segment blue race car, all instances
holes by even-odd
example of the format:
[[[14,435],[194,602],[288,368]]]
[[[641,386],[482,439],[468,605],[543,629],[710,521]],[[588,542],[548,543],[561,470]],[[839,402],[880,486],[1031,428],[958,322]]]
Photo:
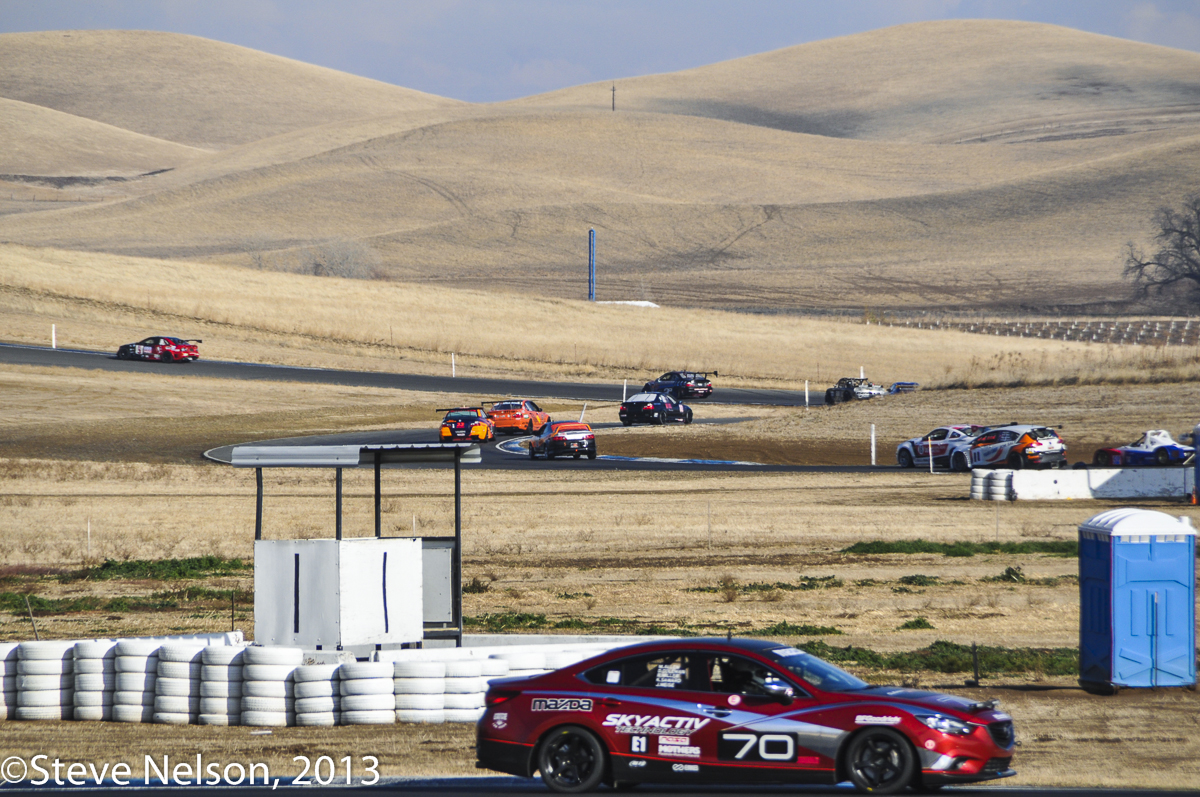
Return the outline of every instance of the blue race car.
[[[1093,464],[1102,467],[1135,467],[1181,465],[1194,454],[1194,448],[1176,442],[1168,431],[1160,430],[1147,430],[1134,444],[1117,447],[1099,449],[1094,453]]]

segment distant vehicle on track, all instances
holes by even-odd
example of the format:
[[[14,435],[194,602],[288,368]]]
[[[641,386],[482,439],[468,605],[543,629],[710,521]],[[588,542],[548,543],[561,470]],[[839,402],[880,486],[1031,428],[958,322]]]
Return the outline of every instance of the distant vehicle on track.
[[[540,434],[532,438],[529,445],[529,455],[532,460],[540,455],[549,460],[561,456],[570,456],[577,459],[584,455],[589,459],[596,459],[597,450],[594,432],[588,424],[576,421],[554,421],[545,425]]]
[[[630,397],[620,405],[619,416],[623,425],[628,426],[638,423],[656,424],[660,425],[671,422],[690,424],[692,420],[692,410],[667,392],[641,392]]]
[[[136,343],[125,344],[119,347],[116,353],[116,359],[134,359],[164,362],[191,362],[199,359],[198,344],[204,341],[196,339],[183,339],[165,336],[153,336]]]
[[[458,407],[460,408],[440,409],[435,411],[446,413],[440,426],[439,437],[444,441],[477,439],[481,442],[487,442],[493,440],[495,436],[495,429],[493,423],[481,407]]]
[[[934,467],[948,468],[958,471],[970,470],[969,453],[971,442],[987,428],[981,425],[965,424],[939,426],[924,436],[912,438],[901,443],[897,448],[896,456],[898,465],[903,468],[918,466],[928,467],[930,463],[929,459],[932,454]]]
[[[531,400],[527,399],[496,401],[487,412],[487,417],[491,419],[497,432],[536,434],[550,421],[550,416]]]
[[[895,794],[909,788],[929,792],[948,784],[988,781],[1016,775],[1010,766],[1016,743],[1012,717],[998,710],[996,700],[980,702],[968,698],[892,686],[874,686],[806,652],[783,643],[746,639],[690,639],[643,643],[613,650],[549,673],[492,681],[485,697],[486,708],[476,727],[478,767],[528,778],[538,771],[550,791],[571,794],[593,791],[603,783],[617,790],[647,783],[702,785],[747,783],[828,784],[850,780],[860,793]]]
[[[888,395],[915,392],[919,387],[919,383],[908,381],[894,382],[887,390]]]
[[[690,398],[701,399],[709,397],[713,391],[712,382],[708,379],[709,373],[702,373],[686,371],[673,371],[668,372],[653,380],[646,383],[643,387],[643,392],[654,392],[669,393],[678,400]],[[713,371],[710,375],[719,376],[718,372]]]
[[[1016,469],[1038,467],[1066,467],[1066,445],[1054,430],[1044,426],[1010,424],[1002,426],[990,427],[972,442],[970,452],[970,464],[972,468],[1009,468]]]
[[[1191,446],[1183,445],[1175,441],[1167,430],[1147,430],[1135,443],[1124,446],[1098,449],[1094,454],[1093,464],[1102,467],[1168,466],[1182,464],[1194,454],[1195,449]]]
[[[856,400],[864,400],[884,395],[890,391],[882,385],[871,383],[867,378],[857,378],[847,377],[839,380],[835,386],[826,390],[825,395],[825,403],[829,405]]]

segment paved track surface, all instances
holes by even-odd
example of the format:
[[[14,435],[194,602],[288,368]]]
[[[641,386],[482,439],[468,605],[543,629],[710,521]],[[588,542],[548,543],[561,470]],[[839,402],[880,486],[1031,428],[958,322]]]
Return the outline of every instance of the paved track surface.
[[[116,359],[113,353],[4,344],[0,344],[0,363],[70,367],[125,372],[204,376],[214,378],[299,382],[466,394],[501,397],[514,396],[592,401],[620,402],[624,385],[512,380],[488,378],[436,376],[322,369],[210,360],[202,359],[193,363],[173,364]],[[697,406],[707,403],[752,405],[804,406],[804,392],[718,387],[714,397],[696,402]],[[811,394],[811,405],[823,404],[823,393]],[[636,392],[641,382],[630,381],[629,394]]]
[[[538,780],[507,777],[481,777],[441,779],[403,779],[389,778],[371,787],[321,787],[317,793],[323,797],[344,797],[381,792],[409,797],[481,797],[485,795],[503,795],[507,797],[544,797],[552,793]],[[1006,785],[946,787],[941,794],[1007,797],[1196,797],[1200,791],[1182,791],[1123,789],[1022,788]],[[858,793],[848,786],[764,786],[741,787],[692,785],[668,786],[648,784],[637,787],[636,794],[701,795],[708,797],[773,797],[777,795],[838,795],[848,797]],[[84,792],[133,793],[143,797],[211,793],[215,787],[222,797],[253,797],[270,793],[269,787],[250,788],[221,786],[211,787],[174,786],[169,788],[136,786],[134,780],[129,787],[106,786],[85,788]],[[4,784],[4,792],[46,793],[50,791],[64,791],[53,786],[32,787],[26,784]],[[310,791],[312,786],[291,786],[289,779],[282,778],[274,792],[286,794],[300,787]],[[593,793],[598,795],[615,794],[611,789],[602,788]],[[80,791],[69,787],[67,791]]]
[[[519,443],[523,437],[498,436],[496,441],[482,445],[482,463],[463,467],[520,470],[567,469],[576,470],[631,470],[652,471],[675,470],[775,472],[867,472],[879,469],[866,466],[799,466],[763,465],[726,461],[607,457],[602,454],[595,460],[558,457],[552,461],[541,459],[531,460]],[[438,442],[437,428],[425,430],[388,430],[286,438],[248,442],[243,445],[271,445],[294,446],[321,445],[382,445],[400,443]],[[233,446],[224,446],[205,452],[205,456],[217,462],[230,463]],[[694,424],[725,424],[746,420],[741,418],[694,420]],[[598,429],[616,427],[620,424],[593,424]],[[417,465],[412,467],[445,467],[437,465]]]

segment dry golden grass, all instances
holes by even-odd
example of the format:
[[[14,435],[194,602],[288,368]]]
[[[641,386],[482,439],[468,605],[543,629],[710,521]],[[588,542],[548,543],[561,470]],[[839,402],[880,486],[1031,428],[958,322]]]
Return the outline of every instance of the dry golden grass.
[[[240,47],[192,36],[150,31],[95,31],[82,30],[2,34],[0,42],[0,96],[39,105],[177,143],[213,149],[229,147],[305,127],[352,118],[462,104],[455,101]]]
[[[643,379],[670,368],[689,367],[721,372],[719,383],[801,387],[807,379],[815,392],[862,366],[871,378],[883,382],[912,378],[928,385],[949,384],[1175,381],[1195,376],[1196,352],[1191,349],[1156,350],[863,325],[786,316],[766,316],[667,308],[649,309],[537,297],[496,297],[485,292],[252,271],[233,267],[26,248],[0,245],[0,336],[11,341],[46,343],[51,323],[57,324],[59,346],[111,349],[154,331],[204,339],[204,357],[396,371],[446,373],[452,351],[462,375],[514,374],[591,379]]]
[[[148,133],[189,144],[225,136],[245,145],[190,161],[176,171],[119,185],[128,201],[46,212],[46,203],[9,199],[0,236],[28,244],[247,264],[250,252],[267,251],[276,265],[329,238],[352,238],[374,248],[391,278],[563,297],[581,295],[587,228],[600,236],[601,298],[651,300],[686,306],[861,310],[864,306],[943,309],[1077,306],[1126,298],[1119,263],[1123,242],[1147,237],[1152,208],[1191,190],[1200,123],[1193,93],[1198,55],[1029,23],[961,21],[912,25],[802,46],[679,73],[623,80],[626,105],[615,115],[589,85],[508,103],[480,107],[440,100],[216,43],[161,33],[9,34],[0,45],[34,64],[0,78],[0,94]],[[112,92],[110,81],[134,81],[149,68],[177,76],[163,94],[150,97]],[[187,91],[198,81],[241,88],[234,98]],[[71,195],[100,200],[117,190],[107,186]],[[57,140],[48,141],[38,160],[53,164]],[[219,132],[200,117],[222,119]],[[117,70],[107,54],[129,61]]]

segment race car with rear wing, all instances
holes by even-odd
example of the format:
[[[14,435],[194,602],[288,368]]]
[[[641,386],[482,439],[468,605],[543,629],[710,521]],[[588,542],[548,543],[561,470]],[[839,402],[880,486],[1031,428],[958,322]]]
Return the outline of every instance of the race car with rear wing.
[[[495,429],[492,422],[481,407],[458,407],[460,408],[440,409],[435,411],[446,413],[440,426],[439,436],[442,441],[468,440],[476,439],[483,443],[493,440],[495,436]]]
[[[136,343],[125,344],[119,347],[115,355],[117,359],[134,359],[164,362],[191,362],[199,359],[198,344],[204,341],[196,339],[185,339],[163,336],[153,336]]]
[[[545,425],[540,434],[532,438],[529,443],[529,455],[532,460],[540,455],[549,460],[561,456],[571,456],[576,459],[585,456],[589,459],[596,459],[597,450],[594,432],[588,424],[575,421],[555,421]]]
[[[525,399],[517,399],[494,402],[486,414],[492,421],[497,432],[536,434],[541,431],[550,420],[550,416],[531,400]]]
[[[1181,465],[1194,455],[1194,447],[1176,442],[1167,430],[1148,430],[1131,445],[1100,449],[1095,452],[1092,463],[1101,467],[1129,467]]]
[[[692,420],[692,409],[668,393],[660,393],[641,392],[630,397],[620,405],[618,415],[623,425],[628,426],[638,423],[645,423],[661,425],[670,422],[690,424]]]
[[[720,783],[852,784],[862,793],[891,794],[911,788],[926,792],[948,784],[988,781],[1016,775],[1010,765],[1016,743],[1012,719],[996,703],[906,688],[871,685],[809,653],[783,643],[745,639],[688,639],[644,643],[616,649],[547,674],[493,680],[485,696],[486,708],[477,725],[477,767],[529,778],[537,771],[552,792],[586,793],[603,784],[619,789],[646,783],[709,785]]]
[[[702,373],[685,371],[668,372],[653,380],[646,383],[643,387],[643,392],[655,392],[668,393],[678,400],[689,398],[703,399],[711,396],[713,389],[708,373]],[[711,376],[720,376],[715,370]]]
[[[934,467],[948,468],[959,471],[969,470],[969,459],[968,455],[971,442],[984,431],[985,426],[970,424],[957,424],[940,427],[921,437],[912,438],[901,443],[897,448],[896,456],[898,465],[903,468],[918,466],[929,467],[932,454]]]
[[[1009,424],[1001,426],[990,427],[972,441],[969,456],[971,468],[1004,468],[1067,467],[1066,453],[1067,446],[1054,429],[1043,426]]]

